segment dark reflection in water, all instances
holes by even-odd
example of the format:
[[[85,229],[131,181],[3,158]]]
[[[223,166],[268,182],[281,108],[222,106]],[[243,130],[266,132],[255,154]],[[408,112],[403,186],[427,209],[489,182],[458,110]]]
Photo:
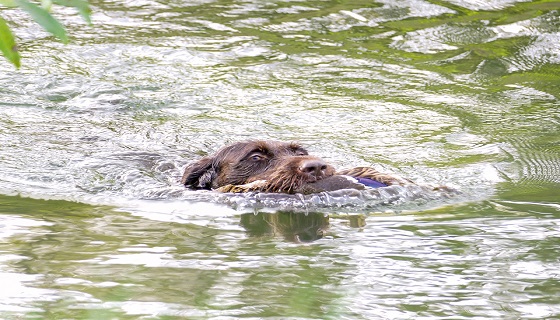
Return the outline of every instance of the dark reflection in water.
[[[288,241],[297,242],[311,242],[323,238],[324,234],[329,226],[329,216],[323,213],[313,212],[308,213],[279,211],[275,213],[259,213],[255,214],[251,213],[242,214],[240,224],[246,229],[248,234],[255,237],[270,236],[280,236]]]

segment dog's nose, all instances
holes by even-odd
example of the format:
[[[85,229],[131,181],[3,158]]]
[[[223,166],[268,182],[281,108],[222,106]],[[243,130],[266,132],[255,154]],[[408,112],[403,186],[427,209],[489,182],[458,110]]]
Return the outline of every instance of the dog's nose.
[[[321,160],[315,159],[310,159],[312,160],[307,160],[303,161],[300,165],[300,170],[305,173],[309,174],[316,177],[320,177],[325,175],[325,171],[327,168],[327,164]]]

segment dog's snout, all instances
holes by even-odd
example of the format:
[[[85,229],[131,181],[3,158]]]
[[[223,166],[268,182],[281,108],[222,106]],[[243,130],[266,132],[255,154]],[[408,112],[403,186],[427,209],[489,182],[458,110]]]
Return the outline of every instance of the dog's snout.
[[[324,161],[316,159],[311,159],[313,160],[307,160],[303,161],[300,165],[300,171],[311,175],[317,177],[321,177],[325,175],[325,171],[327,170],[327,165]]]

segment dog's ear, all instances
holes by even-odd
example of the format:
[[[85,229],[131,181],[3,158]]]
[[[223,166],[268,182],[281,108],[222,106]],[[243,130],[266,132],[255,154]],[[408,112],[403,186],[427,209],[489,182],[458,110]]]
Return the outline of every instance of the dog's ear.
[[[188,188],[195,189],[205,189],[209,190],[212,188],[212,184],[217,175],[217,174],[214,168],[214,159],[211,157],[205,157],[198,161],[190,164],[186,167],[185,171],[180,182]]]

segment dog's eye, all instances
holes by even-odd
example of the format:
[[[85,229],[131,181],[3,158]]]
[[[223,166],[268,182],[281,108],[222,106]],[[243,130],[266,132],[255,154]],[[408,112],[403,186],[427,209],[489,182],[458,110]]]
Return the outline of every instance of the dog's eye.
[[[248,159],[252,161],[260,161],[265,159],[265,157],[263,155],[259,154],[253,154],[249,156]]]
[[[296,156],[301,156],[308,155],[308,152],[304,150],[297,150],[296,152]]]

